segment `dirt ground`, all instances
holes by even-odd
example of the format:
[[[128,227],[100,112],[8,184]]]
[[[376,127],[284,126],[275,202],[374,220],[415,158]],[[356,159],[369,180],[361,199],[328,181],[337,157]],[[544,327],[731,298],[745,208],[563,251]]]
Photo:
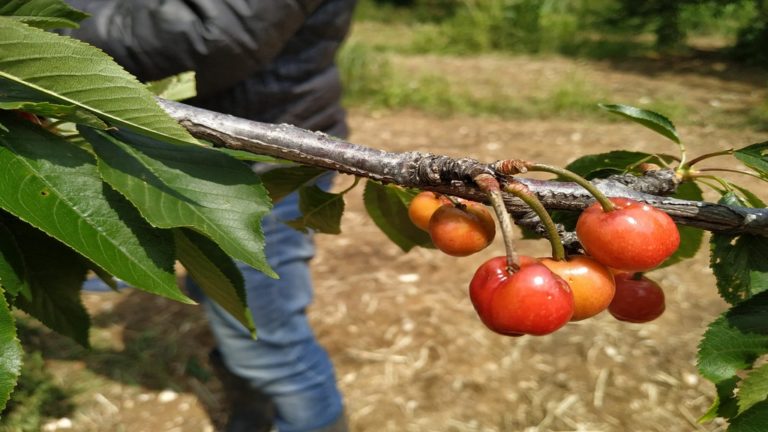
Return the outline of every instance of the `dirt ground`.
[[[716,293],[704,249],[695,260],[650,274],[666,289],[667,311],[659,320],[643,325],[619,323],[605,313],[584,322],[572,323],[551,336],[507,338],[488,332],[477,319],[468,298],[466,288],[475,268],[484,260],[504,252],[500,242],[469,258],[452,258],[431,250],[413,250],[405,255],[384,236],[366,216],[359,187],[348,199],[340,236],[317,236],[318,254],[313,264],[317,299],[309,313],[319,337],[337,366],[338,380],[346,399],[351,430],[359,432],[398,431],[724,431],[721,421],[701,425],[696,422],[712,402],[713,387],[696,374],[695,350],[706,325],[727,307]],[[76,410],[66,418],[49,422],[44,430],[113,431],[211,431],[223,421],[220,389],[205,360],[211,341],[200,310],[129,290],[123,294],[86,295],[85,301],[94,315],[94,351],[85,354],[55,337],[43,335],[33,340],[43,352],[60,385],[76,390]],[[583,154],[621,148],[673,152],[675,146],[633,124],[593,120],[505,120],[461,117],[437,118],[414,112],[351,111],[352,142],[394,150],[418,150],[490,160],[514,156],[562,165]],[[492,59],[470,65],[453,58],[438,64],[449,72],[471,75],[503,74],[510,83],[548,79],[541,71],[576,70],[612,102],[640,104],[656,90],[676,95],[685,103],[703,108],[675,121],[694,154],[765,140],[765,135],[755,131],[702,125],[700,118],[713,110],[740,112],[765,100],[764,80],[717,65],[669,69],[658,63],[645,64],[643,71],[607,63],[586,63],[563,59]],[[547,254],[548,246],[544,241],[520,241],[520,251],[533,255]],[[339,189],[351,184],[351,178],[340,177]]]

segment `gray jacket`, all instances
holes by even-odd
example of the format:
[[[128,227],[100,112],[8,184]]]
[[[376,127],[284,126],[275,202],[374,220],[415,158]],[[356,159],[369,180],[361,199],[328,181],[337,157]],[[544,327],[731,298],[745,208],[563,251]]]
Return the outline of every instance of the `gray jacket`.
[[[347,133],[345,113],[340,104],[341,85],[334,57],[349,29],[355,0],[68,0],[70,4],[93,15],[81,23],[81,28],[68,33],[101,48],[142,81],[159,79],[188,70],[196,70],[198,96],[187,103],[217,111],[268,123],[289,123],[306,129],[323,131],[343,138]]]

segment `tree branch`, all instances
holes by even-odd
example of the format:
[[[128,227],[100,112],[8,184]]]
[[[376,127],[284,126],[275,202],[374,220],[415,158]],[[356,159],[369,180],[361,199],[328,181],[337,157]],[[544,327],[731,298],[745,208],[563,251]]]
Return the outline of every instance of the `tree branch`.
[[[494,169],[494,165],[467,158],[458,159],[427,153],[414,152],[394,153],[362,146],[334,138],[322,133],[312,132],[286,124],[277,125],[255,122],[175,102],[159,99],[160,105],[194,136],[210,141],[216,146],[276,157],[308,165],[315,166],[389,183],[439,192],[481,202],[487,202],[487,196],[471,180],[481,173],[491,174],[503,181],[505,177]],[[756,209],[677,199],[661,196],[674,190],[674,178],[669,182],[669,172],[660,172],[657,176],[643,177],[626,186],[627,180],[607,179],[592,182],[606,195],[627,197],[652,204],[671,215],[679,223],[716,232],[746,233],[768,236],[768,209]],[[595,200],[582,187],[570,182],[543,181],[516,177],[516,180],[524,184],[551,210],[581,210]],[[523,202],[509,194],[504,194],[504,201],[508,210],[515,216],[525,215],[530,210]]]

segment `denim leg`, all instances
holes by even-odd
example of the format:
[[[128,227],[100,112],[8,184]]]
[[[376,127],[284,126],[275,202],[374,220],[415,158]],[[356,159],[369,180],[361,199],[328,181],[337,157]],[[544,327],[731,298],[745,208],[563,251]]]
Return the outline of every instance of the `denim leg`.
[[[337,388],[333,366],[326,352],[316,341],[305,312],[312,300],[312,286],[308,264],[315,252],[311,236],[296,231],[279,222],[298,216],[295,195],[282,200],[263,222],[266,241],[266,254],[271,267],[281,276],[277,281],[242,263],[238,264],[244,276],[248,305],[252,312],[259,337],[254,341],[246,329],[219,306],[206,299],[202,301],[225,364],[234,373],[246,379],[261,391],[272,397],[276,407],[276,424],[281,432],[312,431],[332,423],[342,415],[342,397]]]

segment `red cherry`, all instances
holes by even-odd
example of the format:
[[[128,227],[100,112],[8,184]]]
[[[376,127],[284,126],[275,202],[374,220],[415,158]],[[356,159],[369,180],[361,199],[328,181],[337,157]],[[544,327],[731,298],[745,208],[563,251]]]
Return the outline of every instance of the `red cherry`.
[[[574,309],[573,295],[567,283],[533,258],[521,257],[521,268],[512,274],[507,271],[505,257],[496,257],[481,265],[476,272],[470,284],[470,298],[481,320],[489,329],[504,335],[517,336],[522,334],[543,335],[551,333],[563,326],[571,319]]]
[[[658,318],[665,311],[665,297],[663,291],[657,283],[644,276],[635,277],[630,273],[615,274],[616,292],[608,309],[610,314],[619,320],[635,323],[644,323]]]
[[[680,242],[679,232],[673,220],[665,213],[647,204],[624,198],[611,198],[616,210],[604,212],[599,203],[595,203],[582,212],[575,228],[580,241],[587,253],[606,266],[630,272],[637,272],[649,270],[659,265],[676,251]]]

